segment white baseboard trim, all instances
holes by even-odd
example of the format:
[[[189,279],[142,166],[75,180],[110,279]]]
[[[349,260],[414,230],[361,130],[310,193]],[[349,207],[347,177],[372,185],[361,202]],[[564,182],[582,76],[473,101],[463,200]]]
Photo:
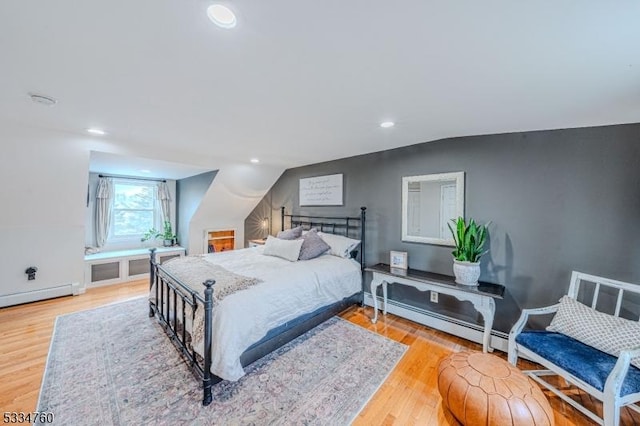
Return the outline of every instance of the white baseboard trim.
[[[478,325],[412,306],[388,299],[387,312],[410,320],[415,322],[465,339],[482,344],[483,331],[483,327]],[[508,334],[500,331],[492,330],[490,345],[493,348],[504,352],[508,352]],[[370,293],[365,293],[364,300],[366,305],[373,306],[373,300]],[[378,298],[378,306],[382,307],[382,298]]]
[[[0,307],[6,307],[26,303],[63,296],[80,294],[80,284],[76,282],[71,284],[39,290],[0,296]]]

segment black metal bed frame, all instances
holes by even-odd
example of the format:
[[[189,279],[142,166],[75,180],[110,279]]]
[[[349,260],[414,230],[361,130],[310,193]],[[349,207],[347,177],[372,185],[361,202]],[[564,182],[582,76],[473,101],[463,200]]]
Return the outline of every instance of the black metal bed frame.
[[[204,297],[190,288],[164,269],[156,260],[156,248],[151,248],[150,253],[150,291],[155,283],[155,301],[149,301],[149,317],[157,316],[167,335],[187,362],[198,379],[202,380],[203,392],[203,406],[209,405],[212,401],[212,385],[222,380],[211,373],[213,289],[216,280],[212,279],[204,281]],[[240,359],[243,367],[248,365],[299,336],[353,304],[363,302],[363,288],[361,291],[348,298],[333,304],[293,327],[285,329],[276,335],[260,341],[253,345],[243,353]],[[289,227],[302,226],[308,228],[315,227],[323,232],[353,236],[350,232],[354,228],[359,229],[361,244],[359,259],[362,275],[365,267],[365,235],[366,207],[361,207],[360,217],[332,217],[297,215],[287,215],[283,206],[281,212],[281,229],[285,230],[285,218],[289,218]],[[191,338],[186,329],[186,306],[191,308],[191,323],[195,324],[196,312],[200,304],[204,309],[204,356],[200,357],[190,345]]]

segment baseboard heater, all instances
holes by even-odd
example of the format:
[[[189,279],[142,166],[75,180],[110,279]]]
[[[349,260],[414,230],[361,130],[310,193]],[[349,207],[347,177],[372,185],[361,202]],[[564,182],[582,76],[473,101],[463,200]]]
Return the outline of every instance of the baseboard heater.
[[[484,330],[482,326],[447,316],[388,299],[387,312],[453,335],[481,344]],[[508,334],[503,332],[491,330],[491,347],[507,353],[508,347]],[[370,293],[365,293],[365,304],[369,306],[373,306],[373,300]],[[383,308],[383,303],[382,298],[378,298],[378,304],[379,308]]]
[[[72,283],[70,284],[44,289],[12,294],[8,295],[0,296],[0,307],[4,307],[47,299],[70,295],[76,295],[80,294],[80,287],[79,283]]]

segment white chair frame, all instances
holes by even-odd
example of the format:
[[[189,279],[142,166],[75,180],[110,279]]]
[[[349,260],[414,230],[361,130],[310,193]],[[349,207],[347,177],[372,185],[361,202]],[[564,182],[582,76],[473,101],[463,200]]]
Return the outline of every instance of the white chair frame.
[[[521,316],[510,331],[509,338],[508,359],[511,364],[516,365],[519,356],[529,359],[545,367],[545,370],[531,370],[523,371],[538,383],[551,391],[563,400],[598,424],[606,426],[619,426],[621,407],[627,406],[640,414],[640,408],[636,404],[640,399],[640,392],[631,394],[621,397],[620,393],[622,385],[630,366],[631,359],[640,355],[640,348],[621,351],[615,366],[608,377],[602,392],[532,351],[518,344],[515,339],[522,331],[531,315],[546,315],[558,311],[559,303],[548,307],[523,310]],[[601,287],[609,287],[618,289],[618,294],[614,316],[619,317],[624,292],[640,294],[640,285],[632,284],[578,272],[573,270],[570,285],[567,295],[577,301],[580,285],[582,281],[590,282],[595,284],[591,307],[596,309]],[[550,375],[556,375],[560,376],[570,383],[580,388],[603,403],[603,419],[565,394],[559,389],[542,378]]]

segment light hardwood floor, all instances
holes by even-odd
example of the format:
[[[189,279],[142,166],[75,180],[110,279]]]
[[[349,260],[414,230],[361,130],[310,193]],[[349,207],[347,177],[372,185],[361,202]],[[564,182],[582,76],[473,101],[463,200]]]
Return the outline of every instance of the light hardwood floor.
[[[451,352],[467,349],[482,350],[480,345],[431,329],[393,315],[383,316],[376,325],[370,323],[371,308],[353,307],[342,313],[342,318],[410,346],[408,351],[392,373],[355,420],[356,425],[418,424],[423,425],[455,425],[455,420],[442,407],[436,384],[438,361]],[[131,283],[95,288],[80,296],[67,297],[0,309],[0,412],[8,411],[27,412],[35,410],[54,323],[56,316],[89,309],[147,294],[147,281],[137,281]],[[548,394],[555,416],[556,426],[589,425],[595,424],[558,398]],[[568,389],[572,396],[601,413],[600,404],[579,390]],[[640,416],[625,408],[622,418],[622,426],[640,425]]]

